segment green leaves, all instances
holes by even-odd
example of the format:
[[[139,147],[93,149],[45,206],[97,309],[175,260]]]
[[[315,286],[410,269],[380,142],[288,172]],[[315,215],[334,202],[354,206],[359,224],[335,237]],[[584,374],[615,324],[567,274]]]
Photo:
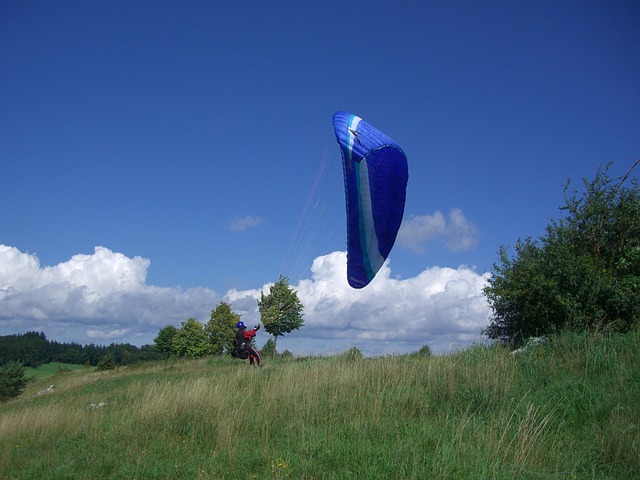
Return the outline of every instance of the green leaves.
[[[173,343],[173,339],[178,330],[174,325],[168,325],[160,330],[157,336],[154,340],[156,346],[159,351],[164,354],[168,355],[172,355]]]
[[[220,355],[226,352],[230,352],[233,348],[233,342],[235,335],[235,326],[241,317],[239,314],[232,312],[230,305],[224,302],[221,302],[211,313],[211,317],[205,326],[205,331],[209,337],[211,344],[213,355]]]
[[[19,396],[26,388],[29,381],[33,380],[26,377],[23,365],[17,362],[12,361],[0,366],[0,403]]]
[[[212,312],[210,320],[205,325],[191,317],[182,323],[179,329],[170,325],[162,328],[154,341],[158,350],[167,355],[180,357],[199,358],[212,354],[219,355],[232,350],[236,324],[240,319],[240,315],[231,311],[230,305],[222,301]]]
[[[500,263],[494,265],[494,274],[484,291],[495,315],[485,333],[490,338],[517,344],[531,336],[538,336],[562,328],[627,330],[640,320],[640,307],[637,299],[640,295],[640,196],[636,179],[632,180],[628,189],[608,177],[608,167],[599,169],[593,181],[584,180],[584,191],[580,194],[576,189],[569,193],[569,181],[565,188],[564,218],[551,220],[546,229],[546,235],[537,240],[529,238],[517,242],[513,258],[509,257],[506,247],[499,248]]]
[[[190,318],[181,323],[181,328],[176,332],[172,342],[172,354],[183,357],[194,358],[199,358],[212,354],[212,348],[207,335],[203,327],[202,323],[192,318]]]
[[[270,287],[268,296],[261,292],[261,297],[258,302],[259,310],[264,327],[267,332],[274,336],[274,344],[276,336],[281,336],[303,326],[303,307],[297,295],[297,292],[290,287],[288,283],[288,278],[281,276],[277,282]]]

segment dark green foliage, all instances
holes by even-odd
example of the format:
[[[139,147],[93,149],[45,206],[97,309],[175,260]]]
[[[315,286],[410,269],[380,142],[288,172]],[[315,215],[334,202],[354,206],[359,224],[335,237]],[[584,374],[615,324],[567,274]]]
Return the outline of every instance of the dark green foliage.
[[[25,369],[22,364],[15,362],[8,362],[0,367],[0,403],[19,396],[25,389],[29,381],[25,374]]]
[[[116,363],[114,358],[112,354],[108,353],[110,354],[105,355],[98,364],[96,368],[98,371],[112,370],[116,368]]]
[[[432,353],[430,347],[427,345],[422,346],[417,353],[416,352],[417,356],[426,357],[430,357]]]
[[[640,194],[636,179],[632,179],[625,188],[621,181],[610,180],[607,167],[599,169],[593,181],[583,180],[585,189],[582,194],[569,190],[570,182],[565,186],[565,216],[558,220],[551,220],[544,236],[537,240],[529,238],[517,241],[514,258],[510,257],[505,247],[499,248],[500,263],[494,266],[494,274],[484,290],[495,315],[485,333],[489,338],[516,344],[531,336],[547,334],[560,329],[627,331],[640,320],[640,205]]]
[[[23,334],[0,336],[0,365],[10,361],[19,362],[26,366],[34,368],[43,363],[47,363],[52,349],[43,332],[30,332]]]
[[[16,334],[0,336],[0,365],[13,361],[34,368],[40,365],[55,362],[80,365],[97,365],[106,354],[111,353],[118,364],[134,364],[141,361],[161,359],[163,355],[153,346],[144,344],[141,348],[128,344],[111,344],[107,346],[90,344],[83,346],[77,343],[61,343],[54,341],[49,341],[43,332],[28,332],[24,334]]]
[[[230,305],[224,302],[221,302],[215,309],[211,311],[211,317],[205,326],[205,330],[209,337],[214,355],[220,355],[224,353],[230,353],[233,348],[233,341],[235,337],[236,330],[235,326],[242,316],[232,311]]]
[[[173,339],[176,334],[178,330],[174,325],[168,325],[160,330],[158,334],[154,340],[156,347],[158,351],[166,355],[172,355],[172,347]]]

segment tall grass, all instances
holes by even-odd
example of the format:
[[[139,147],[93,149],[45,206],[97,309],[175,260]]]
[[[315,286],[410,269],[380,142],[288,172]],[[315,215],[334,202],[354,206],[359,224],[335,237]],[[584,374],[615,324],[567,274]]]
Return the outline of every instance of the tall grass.
[[[364,359],[348,356],[270,362],[264,369],[251,369],[244,363],[228,359],[172,362],[106,372],[68,371],[35,382],[18,400],[0,406],[0,479],[102,478],[107,479],[275,479],[426,479],[525,479],[640,478],[640,367],[636,361],[640,335],[636,332],[625,335],[607,336],[567,334],[556,337],[550,345],[516,356],[501,348],[476,346],[453,355],[427,358],[404,356]],[[35,398],[34,394],[50,382],[57,386],[53,394]]]

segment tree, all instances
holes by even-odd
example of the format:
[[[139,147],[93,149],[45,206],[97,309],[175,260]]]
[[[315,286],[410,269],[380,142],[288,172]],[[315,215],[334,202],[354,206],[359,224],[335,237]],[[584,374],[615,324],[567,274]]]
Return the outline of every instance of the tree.
[[[354,346],[349,349],[341,354],[339,357],[342,360],[349,362],[355,362],[360,360],[364,357],[362,353],[358,348]]]
[[[112,353],[108,353],[101,359],[96,368],[99,371],[112,370],[116,368],[116,362],[113,354]]]
[[[164,354],[169,355],[173,355],[173,340],[178,330],[174,325],[168,325],[160,330],[154,341],[158,351]]]
[[[429,345],[423,345],[416,353],[417,356],[424,357],[430,357],[432,353],[430,348]]]
[[[18,397],[25,389],[29,381],[33,380],[26,377],[23,365],[17,362],[10,361],[0,367],[0,402],[6,401],[12,398]]]
[[[270,286],[268,296],[261,292],[261,297],[258,301],[259,310],[264,327],[269,334],[273,335],[274,341],[274,355],[276,351],[277,337],[298,329],[303,326],[303,307],[299,299],[295,290],[289,286],[287,277],[281,276],[277,282]]]
[[[241,317],[239,314],[232,312],[230,305],[224,302],[221,302],[215,309],[211,311],[211,317],[205,326],[205,331],[209,337],[212,348],[213,355],[221,355],[230,352],[233,348],[233,341],[235,337],[235,326]]]
[[[49,354],[48,343],[45,334],[41,332],[30,331],[23,334],[17,334],[0,337],[0,365],[12,361],[18,362],[25,366],[32,367],[36,367],[43,363],[47,363]]]
[[[193,358],[200,358],[211,354],[212,351],[210,342],[201,322],[198,321],[193,318],[190,318],[183,322],[173,338],[172,345],[172,353],[178,356]]]
[[[608,177],[609,166],[599,169],[593,181],[583,180],[585,190],[581,193],[569,190],[570,180],[565,187],[564,218],[549,221],[545,235],[536,240],[530,238],[517,240],[514,257],[510,257],[506,248],[502,246],[499,251],[500,264],[494,264],[494,273],[484,291],[494,314],[490,324],[484,333],[488,338],[518,344],[532,336],[539,336],[563,328],[578,330],[590,329],[627,330],[640,321],[640,244],[640,193],[636,179],[632,179],[629,187],[622,186],[629,173],[619,182]]]

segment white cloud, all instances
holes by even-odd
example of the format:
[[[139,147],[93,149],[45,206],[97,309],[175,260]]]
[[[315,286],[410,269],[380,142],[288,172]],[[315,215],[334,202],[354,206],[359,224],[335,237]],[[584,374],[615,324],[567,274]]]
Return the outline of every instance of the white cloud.
[[[312,278],[299,281],[295,288],[304,307],[305,326],[278,341],[279,350],[288,349],[297,354],[340,351],[355,346],[370,355],[415,351],[427,343],[435,352],[446,352],[481,340],[480,331],[488,325],[490,310],[482,291],[488,279],[488,274],[481,275],[466,267],[452,268],[431,267],[414,278],[402,280],[392,279],[388,261],[369,285],[360,291],[349,287],[346,280],[346,252],[336,252],[315,259],[312,268]],[[261,290],[232,291],[228,292],[224,299],[249,322],[259,322],[256,304]],[[267,285],[262,290],[267,291]]]
[[[51,338],[60,341],[94,342],[100,339],[136,343],[151,343],[159,329],[169,324],[177,324],[189,317],[207,316],[218,298],[214,291],[202,288],[183,290],[176,288],[164,288],[147,285],[146,278],[150,260],[139,257],[130,258],[103,247],[96,247],[92,255],[79,254],[57,265],[41,268],[37,256],[0,244],[0,334],[23,333],[30,330],[43,331]]]
[[[222,300],[228,302],[247,324],[257,324],[260,320],[256,304],[261,292],[268,292],[268,284],[253,290],[229,290],[222,298],[210,289],[198,288],[185,290],[147,285],[146,278],[150,260],[139,257],[130,258],[103,247],[97,247],[92,255],[75,255],[70,260],[51,267],[41,267],[35,255],[21,252],[15,248],[0,245],[0,334],[23,333],[30,330],[44,331],[48,338],[58,341],[75,341],[81,343],[152,343],[159,330],[169,324],[177,326],[189,316],[206,322],[212,309]],[[370,355],[415,351],[427,343],[435,352],[445,352],[481,339],[480,330],[488,325],[489,308],[482,292],[489,274],[481,275],[466,267],[452,268],[431,267],[411,279],[392,279],[389,261],[384,265],[370,285],[360,290],[351,289],[346,282],[346,252],[335,252],[315,259],[311,270],[313,275],[294,286],[304,306],[305,327],[278,340],[279,350],[288,349],[296,354],[333,353],[355,346]],[[257,341],[260,345],[269,338],[262,330]]]
[[[104,330],[102,329],[87,329],[86,334],[87,338],[94,339],[101,341],[121,338],[127,335],[130,330],[125,328],[125,329]]]
[[[247,215],[247,216],[237,218],[231,221],[229,225],[229,228],[231,231],[238,232],[246,230],[250,228],[254,228],[262,224],[262,218]]]
[[[478,238],[477,227],[465,217],[461,209],[451,209],[448,221],[440,211],[436,211],[433,215],[414,216],[403,222],[397,236],[398,243],[417,253],[423,253],[428,242],[433,241],[442,241],[449,251],[460,251],[470,249],[476,245]]]

